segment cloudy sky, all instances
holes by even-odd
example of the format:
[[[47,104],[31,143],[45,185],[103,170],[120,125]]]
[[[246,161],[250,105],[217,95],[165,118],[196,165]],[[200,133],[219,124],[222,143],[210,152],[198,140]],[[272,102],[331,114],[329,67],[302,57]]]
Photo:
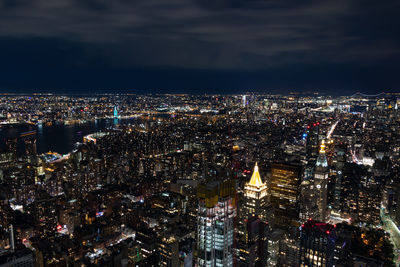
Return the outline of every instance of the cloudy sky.
[[[86,0],[0,0],[0,90],[24,92],[33,91],[78,92],[233,92],[256,91],[275,92],[315,90],[334,93],[400,91],[399,73],[400,49],[400,1],[340,0],[333,1],[297,0]]]

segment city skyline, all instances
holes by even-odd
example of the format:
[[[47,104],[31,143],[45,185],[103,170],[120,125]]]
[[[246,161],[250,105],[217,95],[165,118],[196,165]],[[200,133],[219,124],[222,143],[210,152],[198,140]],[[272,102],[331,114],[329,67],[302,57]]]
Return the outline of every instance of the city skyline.
[[[34,95],[2,94],[0,100],[0,266],[55,267],[84,266],[147,267],[151,266],[180,267],[203,266],[207,267],[230,266],[291,267],[334,266],[345,267],[365,265],[394,267],[400,264],[400,159],[400,92],[375,96],[356,94],[337,98],[318,94],[311,95],[259,94],[240,95],[170,94],[104,94],[82,95],[40,94]]]
[[[0,267],[357,267],[400,267],[400,72],[400,0],[338,0],[299,0],[0,0]]]

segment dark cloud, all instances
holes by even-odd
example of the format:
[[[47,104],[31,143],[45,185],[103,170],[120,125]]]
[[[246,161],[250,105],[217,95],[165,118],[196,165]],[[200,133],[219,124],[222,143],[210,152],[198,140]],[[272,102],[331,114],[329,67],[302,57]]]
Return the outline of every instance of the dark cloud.
[[[21,81],[4,79],[0,80],[2,87],[30,87],[29,81],[36,86],[44,86],[45,82],[38,81],[29,71],[37,74],[37,68],[59,78],[74,72],[76,79],[75,86],[87,84],[80,72],[84,72],[93,84],[96,72],[125,73],[127,77],[118,77],[126,82],[121,84],[131,88],[135,86],[127,74],[142,70],[149,75],[167,73],[174,77],[172,73],[181,71],[194,79],[193,83],[212,79],[205,76],[219,78],[220,82],[204,83],[207,87],[229,84],[227,80],[241,73],[249,78],[239,80],[234,85],[265,87],[283,85],[287,87],[319,86],[329,88],[333,85],[346,87],[372,85],[379,87],[379,80],[387,86],[395,87],[397,79],[390,75],[400,59],[400,37],[398,33],[400,2],[396,0],[384,1],[354,0],[321,1],[311,0],[288,1],[262,0],[105,0],[0,0],[0,70],[10,71],[10,66],[17,68],[16,62],[24,66],[21,77],[28,77]],[[160,82],[159,87],[187,86],[184,82],[171,79],[167,86]],[[362,72],[376,76],[374,82],[365,83],[362,79]],[[294,81],[271,82],[271,77],[280,77]],[[328,71],[336,71],[337,81],[329,75]],[[309,75],[304,70],[313,71],[317,75]],[[234,73],[234,75],[224,75],[220,73]]]
[[[99,11],[103,11],[108,10],[109,6],[109,4],[108,6],[109,1],[97,0],[75,0],[77,6],[82,8],[85,9]]]

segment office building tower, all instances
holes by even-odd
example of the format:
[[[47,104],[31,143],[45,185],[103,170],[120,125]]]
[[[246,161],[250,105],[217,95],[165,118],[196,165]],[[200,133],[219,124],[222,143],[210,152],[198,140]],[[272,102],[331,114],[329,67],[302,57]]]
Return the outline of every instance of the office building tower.
[[[297,165],[285,164],[272,164],[271,169],[271,203],[273,206],[275,215],[274,220],[274,225],[282,226],[284,227],[290,225],[293,220],[298,220],[299,216],[299,201],[300,193],[301,171],[301,167]]]
[[[329,176],[328,164],[325,153],[325,145],[324,140],[322,140],[321,147],[317,161],[314,174],[314,178],[315,198],[318,208],[318,214],[316,219],[323,222],[327,221],[327,206],[328,174]]]
[[[330,224],[319,222],[313,220],[309,220],[303,224],[300,229],[300,266],[303,267],[326,266],[326,267],[334,265],[335,246],[336,235],[335,232],[335,226]]]
[[[256,162],[253,173],[249,182],[245,184],[244,191],[244,206],[242,212],[245,218],[243,219],[250,218],[256,216],[260,218],[260,219],[264,221],[268,221],[267,216],[269,202],[269,198],[267,184],[264,182],[262,180],[259,173],[259,169]]]
[[[308,159],[313,159],[315,160],[318,154],[319,136],[319,127],[320,123],[316,122],[307,126],[306,150],[306,154]]]
[[[346,163],[346,148],[343,146],[338,146],[337,150],[336,151],[336,164],[335,173],[336,171],[335,177],[333,201],[333,208],[335,212],[339,212],[340,210],[341,193],[342,181],[345,163]]]
[[[36,219],[37,231],[40,236],[50,236],[54,235],[57,230],[58,222],[58,212],[57,214],[58,209],[56,199],[46,195],[43,195],[34,202],[33,209],[33,213]]]
[[[357,207],[358,207],[357,212],[357,216],[354,217],[358,222],[363,223],[370,225],[378,226],[381,222],[381,218],[380,213],[382,205],[381,206],[382,199],[382,195],[381,191],[379,187],[375,185],[370,185],[369,187],[365,186],[361,186],[359,191]]]
[[[0,266],[9,267],[34,267],[35,265],[35,259],[34,254],[31,249],[26,248],[22,248],[24,249],[20,249],[13,251],[5,251],[1,253],[0,254]]]
[[[236,203],[235,196],[236,194],[235,183],[232,179],[227,181],[215,181],[199,185],[197,192],[199,205],[198,206],[197,229],[197,262],[198,266],[233,266],[234,262],[234,225],[236,214]]]
[[[286,267],[299,266],[300,241],[296,232],[286,232],[280,242],[279,253],[278,262],[277,266]],[[296,230],[299,228],[295,228]]]
[[[7,151],[11,152],[15,152],[16,154],[17,148],[17,138],[7,138],[6,141],[6,147]]]
[[[177,239],[172,235],[167,236],[169,237],[163,237],[159,242],[159,249],[160,263],[159,261],[160,266],[169,267],[179,266],[179,243]]]
[[[29,131],[31,132],[26,132],[21,134],[20,137],[23,139],[25,147],[25,154],[26,158],[29,163],[35,164],[37,159],[36,132],[37,131]]]
[[[277,266],[278,264],[280,249],[280,244],[282,239],[283,241],[284,237],[284,231],[279,229],[275,229],[269,236],[268,239],[268,251],[267,266]]]
[[[256,162],[253,173],[249,182],[245,184],[243,202],[240,211],[240,219],[238,225],[238,233],[237,237],[238,241],[237,252],[239,266],[265,266],[267,259],[267,253],[262,253],[263,248],[267,248],[267,239],[265,231],[269,227],[268,223],[272,216],[272,208],[269,204],[269,198],[267,184],[262,181],[257,164]]]
[[[11,153],[12,160],[15,161],[17,158],[17,138],[7,138],[6,143],[6,151],[9,153]]]
[[[353,262],[352,247],[352,241],[354,237],[354,226],[350,225],[346,223],[340,223],[335,225],[335,248],[334,263],[335,267],[341,267],[352,266]]]
[[[12,165],[14,161],[13,154],[8,152],[0,152],[0,166],[3,170],[4,167],[8,167]],[[0,175],[0,180],[2,180],[2,175]]]
[[[141,251],[141,256],[139,256],[143,259],[147,259],[149,258],[157,252],[157,237],[156,232],[151,229],[147,228],[140,228],[136,230],[136,240],[138,243],[140,247]]]
[[[271,229],[267,223],[263,221],[256,217],[251,217],[246,222],[246,240],[239,242],[240,249],[239,250],[238,257],[239,257],[237,266],[255,266],[259,267],[263,266],[267,266],[268,262],[268,239],[271,234]]]
[[[304,167],[302,182],[301,183],[300,211],[300,215],[299,216],[301,221],[305,221],[310,218],[315,218],[317,214],[316,214],[318,209],[317,204],[315,198],[315,191],[314,178],[315,164],[309,163]]]

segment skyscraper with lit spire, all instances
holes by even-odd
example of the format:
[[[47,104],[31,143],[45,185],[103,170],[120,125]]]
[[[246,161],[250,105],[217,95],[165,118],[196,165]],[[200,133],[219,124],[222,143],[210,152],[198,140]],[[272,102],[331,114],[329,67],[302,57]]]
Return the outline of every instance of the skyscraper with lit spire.
[[[322,141],[319,153],[317,160],[314,174],[315,194],[318,207],[318,216],[317,220],[322,221],[320,222],[325,222],[327,218],[327,194],[328,176],[329,172],[327,159],[325,153],[325,143],[323,139]]]
[[[243,199],[243,204],[241,209],[238,233],[238,251],[237,249],[238,266],[266,266],[267,262],[268,248],[268,241],[267,236],[270,229],[268,222],[272,213],[272,207],[269,207],[269,201],[268,188],[266,183],[262,181],[257,164],[256,162],[253,173],[249,182],[245,184]]]
[[[114,118],[118,118],[118,113],[117,106],[114,106],[114,111],[113,112]]]
[[[268,188],[266,183],[262,181],[259,171],[257,163],[256,162],[253,173],[249,182],[245,184],[244,191],[244,196],[245,200],[244,205],[244,214],[248,217],[258,216],[261,220],[266,221],[267,219],[267,208],[266,208],[269,203],[269,197],[267,192]]]

